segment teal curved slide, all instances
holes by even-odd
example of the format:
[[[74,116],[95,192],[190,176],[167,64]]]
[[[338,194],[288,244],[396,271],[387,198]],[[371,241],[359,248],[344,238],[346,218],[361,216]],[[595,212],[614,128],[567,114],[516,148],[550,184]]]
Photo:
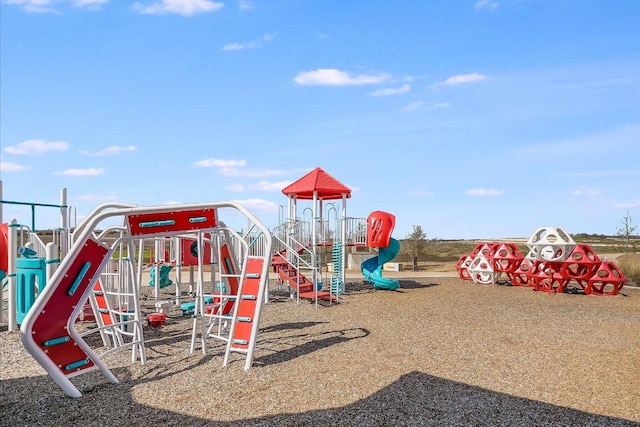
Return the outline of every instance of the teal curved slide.
[[[361,268],[364,278],[373,284],[374,288],[385,290],[393,290],[399,288],[400,285],[398,280],[382,277],[382,268],[383,264],[390,261],[396,257],[400,249],[400,243],[391,237],[388,247],[383,247],[379,248],[378,255],[367,259],[361,264]]]

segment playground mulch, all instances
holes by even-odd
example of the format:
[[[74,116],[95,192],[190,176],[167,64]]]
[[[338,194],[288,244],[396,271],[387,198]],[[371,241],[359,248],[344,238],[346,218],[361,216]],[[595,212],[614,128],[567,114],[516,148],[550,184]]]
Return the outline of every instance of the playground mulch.
[[[229,366],[222,368],[223,348],[214,342],[206,355],[189,352],[192,322],[175,307],[162,329],[145,326],[147,364],[132,363],[129,349],[107,356],[104,360],[121,382],[112,385],[97,371],[71,379],[84,395],[78,399],[68,398],[21,346],[18,333],[0,332],[0,426],[54,425],[59,426],[305,426],[309,425],[386,426],[446,425],[509,426],[640,426],[640,290],[625,287],[618,296],[600,297],[569,293],[554,295],[503,285],[478,285],[451,277],[412,277],[409,271],[400,276],[401,288],[395,291],[377,291],[360,279],[352,278],[340,303],[316,305],[305,300],[297,304],[284,292],[272,289],[270,303],[264,307],[253,368],[244,372],[242,356],[235,354]]]

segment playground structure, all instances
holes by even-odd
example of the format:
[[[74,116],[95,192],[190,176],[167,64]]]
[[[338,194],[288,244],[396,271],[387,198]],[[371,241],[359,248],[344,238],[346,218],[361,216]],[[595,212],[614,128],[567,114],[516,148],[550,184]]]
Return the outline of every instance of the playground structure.
[[[139,288],[142,278],[142,263],[145,239],[180,237],[197,241],[198,265],[192,343],[192,352],[198,339],[205,353],[210,337],[225,344],[224,366],[233,351],[245,355],[245,370],[251,366],[263,299],[268,285],[268,272],[271,259],[271,236],[268,229],[241,205],[231,201],[202,204],[147,207],[131,205],[101,204],[74,232],[71,248],[21,324],[21,338],[25,347],[65,392],[72,397],[81,397],[80,393],[68,378],[99,369],[110,382],[118,382],[101,359],[111,352],[126,347],[132,347],[132,360],[145,361],[144,343]],[[250,240],[227,227],[221,219],[230,210],[242,213],[258,234]],[[97,327],[81,334],[75,329],[75,322],[88,299],[95,306]],[[83,338],[91,333],[100,333],[109,349],[99,354]],[[204,263],[206,247],[213,262],[211,270],[212,282],[205,281]],[[114,218],[122,218],[122,225],[107,227],[98,234],[100,224]],[[205,306],[206,295],[218,304]],[[108,268],[116,259],[118,268]],[[217,283],[223,284],[227,292],[222,292]],[[105,238],[107,234],[117,236],[111,240]]]
[[[345,290],[346,247],[352,246],[381,248],[367,278],[379,289],[394,289],[399,283],[382,277],[381,266],[397,254],[400,244],[390,237],[395,223],[394,215],[381,212],[368,230],[369,219],[346,217],[346,201],[351,191],[318,167],[283,190],[288,199],[287,216],[274,230],[269,230],[239,204],[230,202],[185,205],[147,206],[119,203],[108,203],[98,206],[76,228],[69,225],[69,214],[74,208],[67,205],[65,188],[62,192],[60,205],[2,201],[8,203],[60,208],[61,227],[54,232],[53,242],[44,245],[36,233],[34,216],[31,228],[12,222],[0,226],[0,266],[3,270],[3,309],[7,314],[9,331],[20,330],[23,345],[65,392],[74,398],[82,395],[69,379],[98,369],[110,382],[118,382],[102,360],[112,352],[131,348],[131,361],[146,362],[141,298],[144,270],[148,269],[156,311],[145,315],[150,328],[164,325],[170,307],[179,305],[183,313],[193,317],[190,352],[199,346],[205,355],[213,341],[225,345],[223,365],[227,365],[231,352],[245,355],[245,370],[251,367],[262,303],[268,301],[269,267],[274,269],[279,287],[288,286],[291,298],[302,299],[337,301]],[[232,230],[221,220],[229,210],[243,215],[247,221],[246,232]],[[175,284],[175,301],[161,301],[161,288]],[[312,207],[303,209],[303,218],[298,217],[298,200],[312,200]],[[190,269],[188,293],[182,291],[184,268]],[[91,340],[93,347],[84,338],[97,333],[101,340]],[[77,322],[84,319],[94,321],[78,327]],[[175,283],[168,275],[175,271]],[[341,207],[336,206],[335,200],[341,200]],[[304,216],[311,213],[309,222]]]
[[[399,251],[400,247],[400,243],[391,237],[392,232],[395,226],[395,216],[389,213],[381,211],[375,211],[370,214],[367,219],[367,246],[379,248],[379,254],[366,260],[361,264],[362,273],[366,280],[372,283],[375,289],[393,290],[399,288],[400,285],[398,280],[387,278],[382,276],[382,269],[384,264],[395,258]]]
[[[286,218],[281,219],[280,225],[273,230],[274,250],[272,265],[278,276],[278,286],[287,286],[291,296],[297,299],[313,299],[317,305],[319,300],[336,301],[344,292],[346,273],[346,248],[350,246],[366,247],[366,218],[347,217],[346,200],[351,197],[351,190],[320,168],[316,168],[282,190],[288,199]],[[311,201],[312,205],[304,209],[302,219],[298,214],[298,201]],[[333,269],[324,277],[323,267],[329,258]],[[336,199],[341,201],[340,207],[335,205]],[[309,219],[303,217],[307,212],[311,215]]]
[[[367,244],[367,219],[346,216],[346,199],[350,197],[352,191],[320,168],[316,168],[281,191],[288,197],[287,216],[281,215],[279,225],[272,230],[274,249],[271,266],[278,275],[278,287],[288,287],[291,298],[306,299],[335,301],[344,293],[348,247],[366,248]],[[66,189],[62,189],[60,205],[6,201],[2,200],[3,204],[15,204],[30,205],[32,210],[32,228],[13,222],[0,225],[0,276],[3,287],[3,302],[0,323],[6,314],[9,331],[15,331],[34,302],[40,290],[46,286],[59,263],[63,260],[83,226],[77,227],[70,225],[69,217],[75,208],[67,204]],[[159,300],[161,289],[175,283],[175,306],[184,303],[184,273],[188,270],[188,296],[195,295],[195,271],[198,261],[194,247],[196,240],[189,236],[157,236],[146,241],[150,250],[145,252],[146,264],[139,258],[138,263],[149,270],[149,285],[154,287],[153,298]],[[54,231],[53,241],[45,245],[35,232],[35,206],[54,207],[60,209],[60,228]],[[130,279],[119,277],[125,274],[134,275],[126,268],[129,255],[125,246],[107,267],[105,274],[111,274],[112,280],[129,283]],[[105,310],[104,301],[91,299],[79,319],[101,317],[99,310]],[[119,239],[117,229],[105,229],[99,238],[105,241]],[[304,208],[301,218],[298,212],[298,201],[311,201],[313,206]],[[36,257],[16,256],[18,252],[28,250],[37,252]],[[127,208],[135,205],[109,204],[110,208]],[[158,301],[158,309],[173,304],[169,301]],[[204,264],[209,265],[214,261],[205,255]],[[249,229],[247,238],[257,232]],[[392,254],[386,248],[382,254]],[[175,273],[174,281],[168,276]]]
[[[600,296],[617,295],[624,285],[627,279],[614,262],[601,260],[594,250],[588,245],[576,243],[563,229],[554,227],[541,227],[527,241],[528,252],[525,256],[514,242],[480,242],[471,253],[462,255],[455,266],[460,278],[464,280],[470,280],[478,284],[493,284],[503,281],[509,281],[513,286],[532,287],[536,290],[552,294],[565,292],[569,284],[574,283],[586,294]]]
[[[76,226],[72,218],[76,208],[67,204],[67,188],[62,188],[60,194],[60,204],[55,204],[2,200],[2,181],[0,181],[0,282],[2,289],[2,303],[0,307],[0,323],[6,323],[9,331],[16,332],[40,291],[44,288],[72,245],[74,237],[81,228]],[[183,274],[186,268],[189,272],[188,295],[193,295],[195,291],[195,282],[194,269],[197,264],[197,254],[194,250],[195,240],[187,236],[183,238],[162,236],[147,241],[150,248],[150,262],[142,266],[148,268],[151,278],[149,285],[154,287],[154,298],[158,299],[162,288],[173,281],[167,277],[170,271],[175,272],[175,304],[180,304],[184,298],[183,287]],[[36,232],[36,208],[59,208],[60,218],[60,226],[52,231],[51,241],[45,244],[42,237]],[[31,210],[31,226],[20,224],[14,219],[7,223],[2,223],[2,208],[3,204],[29,206]],[[97,310],[105,308],[96,306],[96,314],[89,303],[80,314],[79,320],[89,319],[98,316]],[[122,264],[127,258],[123,256],[118,260],[113,260],[107,268],[127,274]],[[117,230],[105,229],[99,238],[113,241],[118,234]],[[130,207],[135,205],[113,203],[98,208]],[[117,280],[118,274],[105,272],[111,275],[112,281]],[[210,257],[204,260],[206,265],[211,265]]]

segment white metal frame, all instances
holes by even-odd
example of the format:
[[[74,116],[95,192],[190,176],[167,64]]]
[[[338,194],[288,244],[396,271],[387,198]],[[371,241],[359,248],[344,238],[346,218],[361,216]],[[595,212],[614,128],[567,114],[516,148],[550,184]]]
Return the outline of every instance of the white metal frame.
[[[103,221],[120,215],[125,222],[133,216],[149,214],[165,214],[188,211],[214,210],[217,222],[219,208],[231,208],[240,212],[260,230],[265,240],[263,247],[267,251],[262,257],[261,272],[257,273],[260,281],[259,292],[252,330],[252,340],[246,352],[245,370],[251,365],[258,327],[262,299],[268,287],[269,270],[271,253],[271,235],[268,229],[253,215],[240,204],[235,202],[214,202],[198,204],[162,206],[149,207],[125,205],[115,208],[113,204],[98,207],[81,225],[73,237],[74,242],[67,255],[45,289],[40,295],[21,326],[21,339],[25,347],[65,392],[71,397],[80,397],[81,393],[68,379],[74,376],[99,369],[109,381],[114,383],[118,381],[96,353],[83,339],[82,335],[75,330],[74,323],[84,304],[76,304],[66,322],[65,329],[72,341],[82,350],[95,366],[65,374],[42,347],[43,343],[35,342],[33,328],[36,321],[54,295],[60,295],[70,291],[60,288],[66,270],[81,254],[86,244],[91,240],[95,241],[94,232]],[[189,231],[182,228],[171,229],[171,221],[158,221],[149,225],[149,233],[144,233],[138,230],[137,235],[133,236],[129,228],[129,236],[122,236],[123,241],[142,237],[147,238],[178,235]],[[115,248],[111,247],[101,261],[95,274],[89,279],[80,298],[80,302],[86,301],[109,261]],[[143,342],[140,314],[129,320],[140,331],[139,336],[140,349],[143,353]],[[193,223],[189,230],[196,232],[203,231],[215,231],[198,225],[199,218],[189,218],[189,223]],[[230,336],[233,336],[235,318],[239,304],[235,304],[234,313],[231,323]],[[224,364],[228,362],[228,352],[233,351],[228,342]],[[141,263],[138,263],[138,284],[141,277]],[[246,278],[242,276],[240,283]]]

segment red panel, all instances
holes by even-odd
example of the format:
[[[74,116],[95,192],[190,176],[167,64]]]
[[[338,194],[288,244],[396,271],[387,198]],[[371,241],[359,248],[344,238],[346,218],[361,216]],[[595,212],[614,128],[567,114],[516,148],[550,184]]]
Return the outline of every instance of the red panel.
[[[197,248],[196,244],[196,239],[181,239],[182,266],[198,266],[198,261],[197,256],[193,254],[192,247],[195,249]],[[211,244],[205,240],[204,245],[203,264],[211,264]]]
[[[106,297],[103,292],[103,289],[99,280],[95,285],[94,290],[100,292],[100,294],[96,294],[95,297],[98,308],[104,310],[108,310],[107,302]],[[99,314],[101,318],[104,325],[111,325],[112,321],[110,313],[100,311]]]
[[[524,258],[524,256],[515,243],[506,242],[508,243],[496,243],[492,245],[487,257],[490,262],[493,269],[496,273],[500,272],[509,275],[515,272]]]
[[[598,267],[596,271],[588,281],[587,287],[584,292],[588,294],[601,296],[608,295],[617,295],[624,285],[627,280],[626,276],[622,272],[613,261],[603,261]]]
[[[473,260],[473,258],[468,254],[463,254],[459,259],[456,264],[456,269],[460,278],[463,280],[472,280],[472,279],[468,271],[468,268]]]
[[[234,343],[234,348],[248,348],[248,343],[250,342],[253,323],[255,319],[257,305],[262,302],[257,300],[261,281],[259,276],[262,272],[263,260],[254,258],[248,260],[247,267],[247,277],[244,282],[242,294],[255,296],[255,299],[244,299],[240,298],[239,302],[237,318],[251,318],[251,322],[244,322],[236,320],[233,339],[236,340],[245,340],[247,344],[242,344]],[[252,276],[257,274],[257,278]]]
[[[4,223],[0,225],[0,269],[6,273],[8,272],[8,223]]]
[[[216,222],[215,209],[196,209],[192,210],[171,211],[134,215],[127,216],[131,235],[140,235],[181,231],[189,231],[216,227]]]
[[[382,211],[374,211],[367,217],[367,245],[371,247],[388,247],[395,224],[395,215]]]
[[[50,283],[53,293],[34,322],[32,328],[34,341],[47,353],[50,359],[60,367],[65,374],[94,366],[90,359],[87,364],[68,370],[63,368],[68,365],[88,358],[84,351],[71,340],[56,345],[44,346],[46,341],[59,339],[68,336],[66,328],[71,315],[95,275],[99,272],[99,268],[103,260],[107,256],[108,248],[93,240],[88,240],[78,255],[60,276],[61,280],[57,283]]]

